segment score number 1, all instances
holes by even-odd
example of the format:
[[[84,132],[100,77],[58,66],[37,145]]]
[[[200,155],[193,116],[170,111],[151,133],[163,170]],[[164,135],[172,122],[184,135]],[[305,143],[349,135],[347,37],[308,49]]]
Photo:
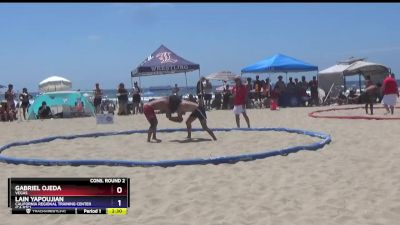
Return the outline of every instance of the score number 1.
[[[119,186],[116,188],[116,192],[119,194],[121,194],[123,192],[123,188]],[[117,200],[119,208],[121,206],[121,202],[122,203],[120,199],[118,200]]]

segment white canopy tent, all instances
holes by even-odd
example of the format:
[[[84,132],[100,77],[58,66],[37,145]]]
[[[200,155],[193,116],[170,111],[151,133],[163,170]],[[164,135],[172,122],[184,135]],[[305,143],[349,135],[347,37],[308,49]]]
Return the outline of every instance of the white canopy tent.
[[[346,70],[342,71],[344,76],[351,75],[360,74],[364,76],[364,77],[368,75],[371,76],[371,80],[375,82],[375,83],[383,81],[385,77],[388,73],[390,69],[383,65],[375,63],[364,61],[357,61],[349,66]]]
[[[68,91],[72,89],[72,82],[62,77],[56,76],[53,76],[49,77],[39,83],[39,89],[41,92],[45,92],[64,91]]]
[[[219,71],[221,72],[216,72],[211,74],[207,76],[206,75],[206,79],[215,80],[228,81],[232,80],[233,81],[237,75],[233,73],[230,71]]]
[[[221,85],[223,86],[220,86],[216,88],[216,92],[223,92],[225,90],[226,86],[225,85]],[[232,90],[234,86],[235,85],[231,85],[230,84],[229,89],[231,92]]]
[[[390,70],[389,68],[381,64],[371,62],[363,61],[365,59],[358,59],[356,60],[349,60],[340,62],[337,64],[321,71],[318,74],[318,79],[319,87],[327,93],[331,90],[333,96],[338,95],[342,85],[344,86],[344,89],[346,89],[346,84],[345,80],[347,76],[359,75],[359,85],[361,90],[361,76],[365,77],[369,75],[374,83],[381,83]]]

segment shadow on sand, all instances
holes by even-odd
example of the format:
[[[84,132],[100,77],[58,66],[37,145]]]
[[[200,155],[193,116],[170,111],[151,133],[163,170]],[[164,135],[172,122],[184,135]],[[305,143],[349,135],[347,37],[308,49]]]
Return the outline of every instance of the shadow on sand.
[[[192,143],[203,142],[212,141],[212,139],[198,138],[190,138],[192,139],[186,138],[188,139],[180,140],[172,140],[169,142],[185,143]]]

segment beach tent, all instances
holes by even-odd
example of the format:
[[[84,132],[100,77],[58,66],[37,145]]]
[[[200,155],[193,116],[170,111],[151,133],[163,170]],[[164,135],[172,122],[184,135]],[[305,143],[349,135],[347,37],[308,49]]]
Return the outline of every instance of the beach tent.
[[[39,83],[39,90],[42,92],[46,92],[63,91],[67,91],[72,89],[72,82],[62,77],[56,76],[52,76],[50,77],[49,77]]]
[[[133,77],[139,77],[145,76],[162,75],[180,73],[184,73],[186,81],[186,89],[187,87],[187,78],[186,73],[192,71],[199,70],[199,77],[200,75],[200,68],[199,64],[194,63],[187,60],[181,57],[163,45],[162,45],[155,51],[138,66],[135,70],[131,71],[131,81]]]
[[[381,64],[371,62],[363,61],[359,61],[352,63],[347,69],[343,71],[343,75],[345,76],[358,74],[365,76],[369,75],[371,76],[371,80],[375,82],[382,82],[385,78],[389,72],[390,70],[389,68]]]
[[[331,89],[331,93],[333,96],[337,96],[340,93],[342,85],[344,85],[344,80],[343,71],[349,67],[349,64],[341,63],[340,63],[318,72],[318,82],[319,88],[323,89],[327,94]]]
[[[345,83],[346,76],[359,75],[359,86],[361,91],[361,76],[365,78],[368,74],[374,83],[382,82],[385,77],[391,69],[381,64],[365,61],[364,62],[365,58],[360,58],[356,59],[352,57],[349,60],[341,61],[337,64],[321,71],[318,74],[318,79],[319,87],[325,91],[325,92],[329,92],[330,89],[332,89],[332,95],[337,95],[341,89],[342,84],[345,92],[346,88]]]
[[[43,101],[46,101],[47,106],[51,108],[53,115],[55,114],[62,113],[63,117],[69,117],[75,112],[76,102],[81,101],[83,105],[83,115],[87,116],[94,115],[95,110],[93,104],[85,97],[79,92],[75,91],[61,91],[59,92],[50,92],[44,93],[40,95],[35,98],[33,104],[29,107],[28,114],[28,119],[36,119],[38,112],[39,108],[42,104]]]
[[[216,72],[211,74],[207,76],[206,75],[206,79],[215,80],[225,81],[234,80],[234,79],[237,75],[233,73],[230,71],[219,71],[221,72]]]
[[[281,72],[286,73],[286,82],[287,80],[287,72],[298,72],[317,71],[318,67],[291,57],[281,54],[276,54],[273,56],[265,59],[243,68],[241,71],[243,75],[243,73],[276,73]]]

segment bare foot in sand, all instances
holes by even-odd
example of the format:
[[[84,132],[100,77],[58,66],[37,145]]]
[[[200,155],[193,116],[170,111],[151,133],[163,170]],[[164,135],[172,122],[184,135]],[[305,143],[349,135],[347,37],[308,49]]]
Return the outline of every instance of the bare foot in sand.
[[[163,141],[161,139],[153,138],[153,140],[157,143],[159,143]]]

